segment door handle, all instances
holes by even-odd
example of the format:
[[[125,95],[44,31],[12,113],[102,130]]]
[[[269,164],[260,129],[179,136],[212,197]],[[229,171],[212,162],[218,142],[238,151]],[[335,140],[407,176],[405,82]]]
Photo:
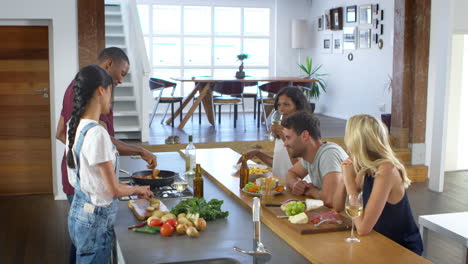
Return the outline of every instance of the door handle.
[[[45,89],[38,90],[34,90],[35,92],[39,92],[44,93],[43,96],[44,98],[48,98],[48,88],[43,88]]]

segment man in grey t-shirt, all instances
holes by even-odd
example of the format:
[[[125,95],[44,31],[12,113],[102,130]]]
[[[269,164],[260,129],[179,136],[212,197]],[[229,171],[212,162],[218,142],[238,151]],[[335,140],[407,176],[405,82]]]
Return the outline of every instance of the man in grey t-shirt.
[[[304,112],[297,112],[282,121],[283,131],[285,138],[285,145],[292,157],[296,158],[300,157],[303,161],[295,163],[286,175],[287,187],[291,190],[293,194],[309,196],[313,198],[322,200],[326,206],[333,207],[333,197],[341,177],[341,164],[347,157],[345,151],[338,145],[334,143],[321,141],[320,123],[318,119],[310,113]],[[308,183],[302,179],[309,173],[312,183]]]

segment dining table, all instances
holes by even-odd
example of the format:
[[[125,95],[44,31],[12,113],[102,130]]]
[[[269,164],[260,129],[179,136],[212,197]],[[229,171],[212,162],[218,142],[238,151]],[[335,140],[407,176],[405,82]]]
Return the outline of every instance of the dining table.
[[[195,82],[195,87],[183,101],[182,104],[172,117],[166,121],[166,124],[171,124],[176,117],[183,114],[183,110],[198,92],[199,95],[183,118],[178,127],[178,129],[183,129],[183,128],[200,103],[204,103],[203,104],[208,121],[213,125],[215,124],[214,117],[211,85],[215,83],[226,81],[237,81],[245,83],[271,82],[278,81],[285,81],[290,83],[291,86],[294,83],[308,83],[317,81],[314,79],[295,77],[281,77],[272,76],[268,77],[246,77],[243,79],[238,79],[234,77],[171,77],[172,80],[180,82]]]

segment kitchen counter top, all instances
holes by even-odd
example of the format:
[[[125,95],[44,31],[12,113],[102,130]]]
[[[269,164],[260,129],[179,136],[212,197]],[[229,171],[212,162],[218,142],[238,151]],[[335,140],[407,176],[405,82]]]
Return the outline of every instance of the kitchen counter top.
[[[237,252],[233,250],[234,245],[246,250],[251,250],[253,243],[253,226],[251,210],[238,203],[235,199],[223,191],[205,176],[204,181],[204,192],[206,201],[214,198],[224,200],[222,211],[229,211],[229,216],[225,219],[220,219],[213,221],[207,222],[207,229],[200,233],[200,237],[194,238],[174,235],[170,237],[164,237],[159,234],[154,235],[139,233],[127,230],[127,227],[139,222],[127,207],[127,202],[123,201],[119,202],[119,210],[115,225],[115,229],[119,252],[119,263],[151,263],[172,262],[199,259],[224,258],[232,258],[237,260],[241,263],[252,263],[252,257]],[[273,255],[270,263],[310,263],[306,259],[262,223],[261,235],[263,243]],[[157,153],[158,163],[158,168],[170,170],[181,173],[185,167],[184,159],[177,153]],[[120,166],[124,169],[131,171],[137,171],[146,169],[145,162],[140,159],[122,156]],[[180,199],[161,199],[168,208],[172,208]],[[232,164],[223,163],[218,163],[219,167],[229,166],[228,170],[232,169]]]

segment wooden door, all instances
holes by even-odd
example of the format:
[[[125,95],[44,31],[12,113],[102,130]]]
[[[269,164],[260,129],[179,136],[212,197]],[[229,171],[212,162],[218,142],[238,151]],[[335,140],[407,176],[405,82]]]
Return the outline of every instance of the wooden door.
[[[49,88],[49,72],[48,27],[42,26],[0,26],[0,174],[0,195],[46,193],[52,193],[51,138]],[[39,91],[47,88],[47,92]]]

